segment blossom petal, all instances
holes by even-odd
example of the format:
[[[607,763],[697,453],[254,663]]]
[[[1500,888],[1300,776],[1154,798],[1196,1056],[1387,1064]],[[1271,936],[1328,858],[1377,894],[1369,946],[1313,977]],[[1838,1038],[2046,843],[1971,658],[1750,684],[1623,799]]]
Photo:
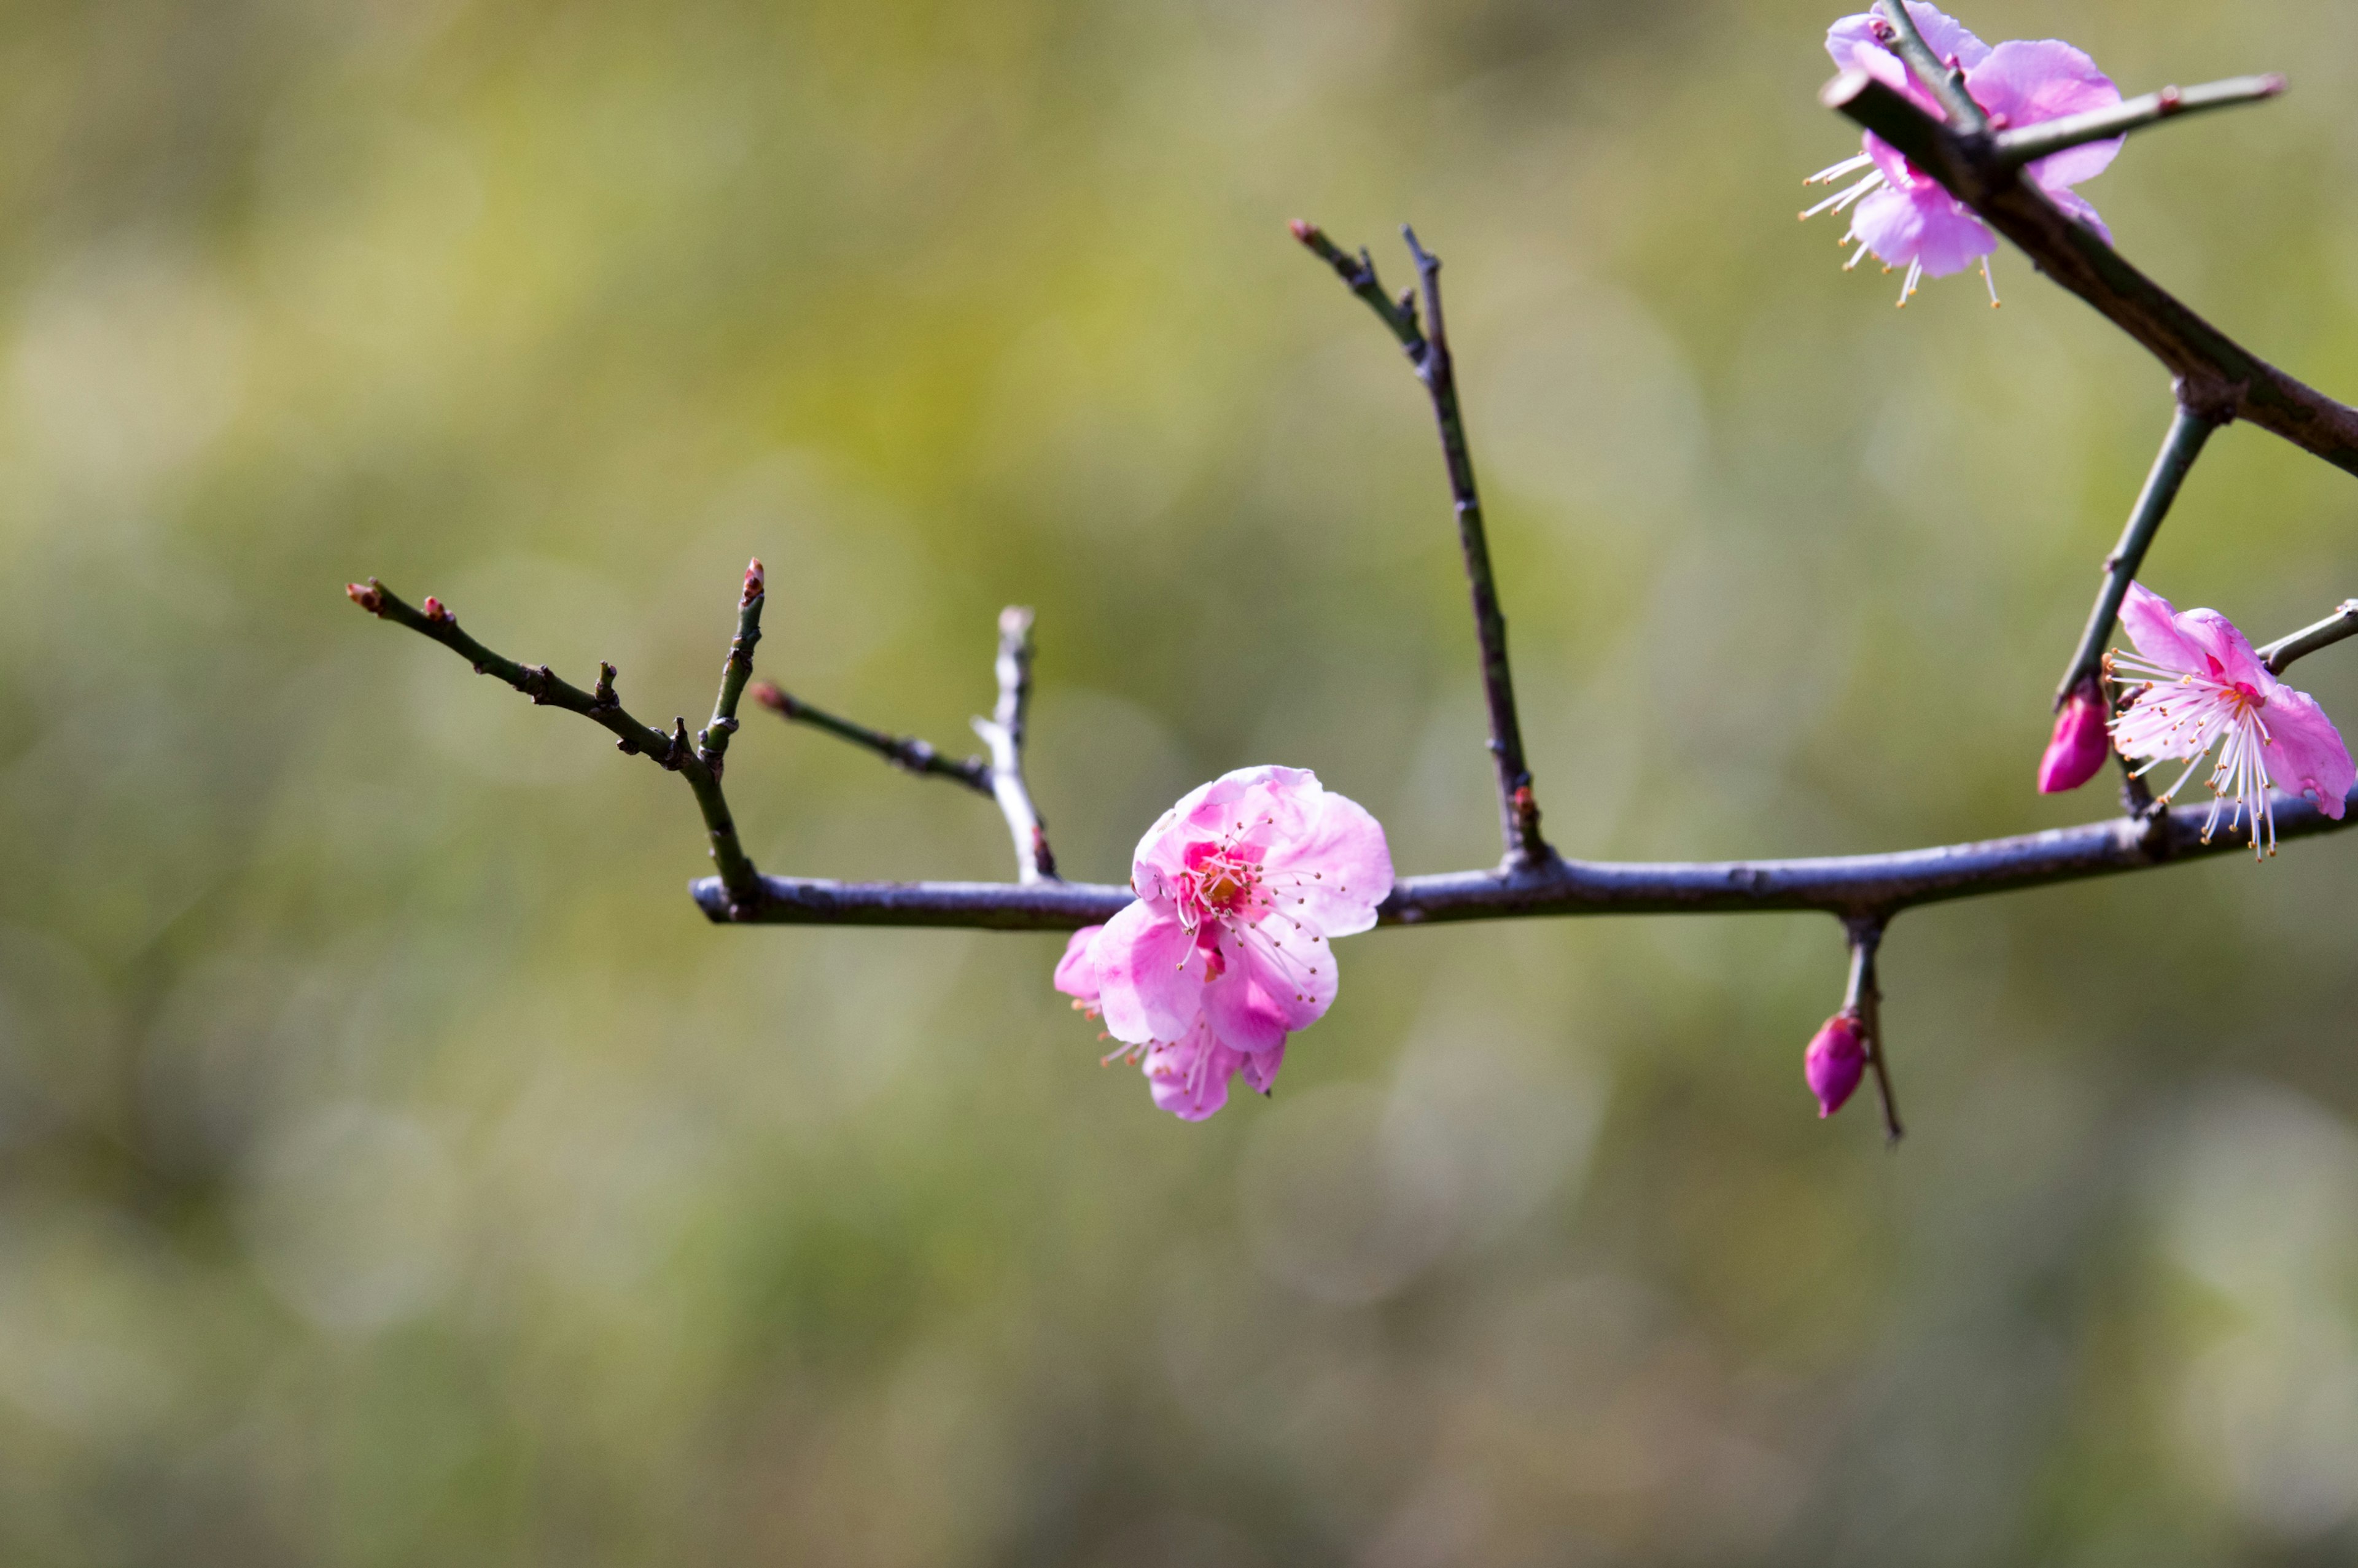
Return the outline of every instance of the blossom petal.
[[[1203,978],[1193,937],[1175,921],[1141,901],[1125,907],[1101,928],[1089,946],[1087,961],[1096,968],[1104,1025],[1112,1037],[1132,1044],[1179,1038],[1197,1016]]]
[[[2245,637],[2225,616],[2212,609],[2199,608],[2179,614],[2174,621],[2180,634],[2207,655],[2202,672],[2226,684],[2243,684],[2266,696],[2277,683]]]
[[[1276,1046],[1265,1051],[1246,1054],[1239,1068],[1249,1087],[1266,1096],[1271,1090],[1284,1056],[1284,1044],[1282,1040]]]
[[[2327,817],[2338,820],[2343,816],[2345,797],[2358,782],[2358,772],[2338,730],[2313,697],[2292,687],[2279,685],[2262,713],[2270,741],[2263,754],[2272,780],[2282,792],[2311,800]]]
[[[1920,262],[1926,274],[1939,277],[1961,271],[1974,259],[1996,249],[1996,239],[1978,220],[1939,186],[1925,182],[1909,191],[1886,188],[1863,199],[1854,211],[1852,231],[1887,266],[1902,266]]]
[[[1323,944],[1312,946],[1288,928],[1297,947],[1307,947],[1299,956],[1275,945],[1267,930],[1251,932],[1241,942],[1232,935],[1222,936],[1225,968],[1204,988],[1201,1003],[1215,1031],[1233,1047],[1250,1052],[1266,1051],[1282,1044],[1288,1033],[1314,1024],[1332,1004],[1336,989],[1336,964]]]
[[[2151,664],[2178,672],[2208,676],[2208,663],[2202,648],[2184,634],[2171,602],[2133,580],[2127,589],[2117,618],[2141,656]]]
[[[1355,935],[1374,925],[1376,907],[1392,892],[1394,871],[1384,831],[1369,812],[1347,797],[1320,789],[1314,800],[1309,801],[1296,832],[1272,841],[1262,862],[1269,892],[1280,913],[1298,920],[1327,937]]]
[[[2073,190],[2060,188],[2049,189],[2042,188],[2050,201],[2066,215],[2091,230],[2108,245],[2114,243],[2111,232],[2092,204]]]
[[[1248,1059],[1244,1054],[1225,1046],[1216,1037],[1201,1014],[1179,1039],[1155,1043],[1145,1054],[1142,1065],[1155,1105],[1187,1120],[1203,1120],[1222,1108],[1228,1098],[1229,1080]]]
[[[1095,962],[1089,957],[1089,947],[1097,934],[1104,928],[1101,925],[1084,927],[1074,933],[1055,971],[1054,983],[1055,989],[1092,1007],[1099,1000],[1099,987]]]
[[[1931,51],[1943,61],[1953,59],[1969,71],[1990,54],[1990,49],[1963,26],[1923,0],[1908,0],[1908,13]],[[1825,47],[1839,70],[1854,67],[1862,47],[1884,52],[1875,29],[1880,18],[1870,12],[1843,16],[1829,28]]]
[[[1996,46],[1979,65],[1968,69],[1967,92],[2006,129],[2018,129],[2066,115],[2118,105],[2122,98],[2116,86],[2084,52],[2061,40],[2008,40]],[[2109,165],[2126,138],[2121,137],[2070,148],[2028,166],[2034,178],[2051,192],[2093,178]]]
[[[1168,896],[1163,889],[1187,869],[1184,858],[1188,844],[1203,837],[1205,831],[1236,821],[1239,806],[1245,820],[1260,814],[1258,800],[1246,806],[1248,795],[1280,795],[1305,784],[1314,791],[1318,787],[1314,774],[1305,770],[1263,765],[1234,770],[1187,793],[1142,836],[1133,854],[1133,886],[1141,898]]]

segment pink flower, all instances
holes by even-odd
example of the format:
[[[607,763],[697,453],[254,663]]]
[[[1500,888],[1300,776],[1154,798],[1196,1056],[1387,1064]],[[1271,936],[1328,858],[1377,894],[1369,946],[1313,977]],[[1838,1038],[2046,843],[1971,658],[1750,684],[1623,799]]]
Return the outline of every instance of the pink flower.
[[[1996,249],[1996,237],[1968,208],[1870,132],[1860,154],[1821,171],[1804,183],[1827,183],[1857,173],[1862,178],[1801,215],[1856,206],[1843,243],[1860,242],[1845,270],[1871,251],[1887,267],[1908,267],[1899,304],[1906,305],[1921,276],[1952,275],[1980,257],[1994,306],[1997,300],[1985,257]],[[1924,0],[1908,0],[1909,13],[1935,56],[1963,71],[1965,90],[1996,130],[2020,127],[2120,103],[2119,91],[2082,51],[2059,40],[2008,40],[1992,49]],[[1891,25],[1878,16],[1861,14],[1842,17],[1829,30],[1825,45],[1838,70],[1860,69],[1906,95],[1937,119],[1943,110],[1886,43]],[[2101,173],[2121,148],[2122,137],[2067,149],[2027,166],[2025,172],[2051,202],[2109,242],[2109,232],[2091,205],[2071,188]]]
[[[2038,786],[2041,793],[2059,793],[2076,789],[2095,774],[2110,752],[2107,730],[2111,713],[2098,683],[2092,680],[2071,693],[2056,716],[2052,735],[2039,769]]]
[[[1075,935],[1055,979],[1086,1011],[1100,1013],[1122,1056],[1141,1054],[1158,1104],[1193,1120],[1209,1115],[1225,1103],[1228,1079],[1240,1071],[1253,1088],[1266,1091],[1279,1069],[1287,1035],[1322,1017],[1336,992],[1336,970],[1329,938],[1367,930],[1393,878],[1381,826],[1357,804],[1325,791],[1309,771],[1262,767],[1237,771],[1190,792],[1145,835],[1135,851],[1131,884],[1139,899],[1105,925]]]
[[[1822,1119],[1837,1112],[1858,1087],[1867,1061],[1858,1019],[1846,1010],[1831,1017],[1811,1041],[1804,1054],[1805,1080],[1821,1107]]]
[[[2274,821],[2269,787],[2309,799],[2325,816],[2339,820],[2358,772],[2336,728],[2311,697],[2277,680],[2241,633],[2224,616],[2205,608],[2177,614],[2169,601],[2133,581],[2119,617],[2138,652],[2134,655],[2115,652],[2107,658],[2107,673],[2147,683],[2132,705],[2111,724],[2115,743],[2125,757],[2151,759],[2140,773],[2168,759],[2187,759],[2189,766],[2158,799],[2168,801],[2216,746],[2220,753],[2207,779],[2216,796],[2202,838],[2209,840],[2222,806],[2233,800],[2230,833],[2249,809],[2255,854],[2274,853]]]

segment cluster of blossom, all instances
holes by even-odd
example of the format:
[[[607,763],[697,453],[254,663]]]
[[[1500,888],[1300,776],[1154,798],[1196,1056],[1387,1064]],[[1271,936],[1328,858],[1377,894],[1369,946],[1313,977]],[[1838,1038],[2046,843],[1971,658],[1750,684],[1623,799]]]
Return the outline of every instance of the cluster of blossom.
[[[1330,939],[1368,929],[1393,878],[1382,827],[1357,804],[1325,791],[1308,771],[1263,766],[1230,773],[1184,796],[1138,844],[1130,883],[1138,900],[1104,925],[1074,935],[1055,981],[1120,1044],[1105,1060],[1140,1059],[1157,1105],[1190,1120],[1221,1109],[1236,1076],[1266,1094],[1280,1069],[1289,1034],[1318,1020],[1335,999],[1337,979]],[[2205,830],[2246,828],[2256,855],[2274,852],[2273,790],[2305,798],[2337,820],[2358,773],[2337,730],[2312,697],[2279,681],[2240,631],[2212,609],[2178,612],[2164,598],[2131,582],[2119,618],[2136,651],[2104,660],[2117,701],[2093,679],[2063,703],[2037,778],[2040,792],[2073,790],[2097,774],[2113,751],[2150,769],[2169,759],[2188,766],[2157,799],[2166,805],[2207,758],[2213,802]],[[1906,270],[1902,306],[1923,276],[1952,275],[1995,251],[1996,238],[1976,214],[1870,132],[1859,154],[1811,177],[1810,184],[1860,178],[1802,215],[1851,211],[1844,245]],[[1991,47],[1930,4],[1907,0],[1921,38],[2000,131],[2118,104],[2119,91],[2082,51],[2058,40],[2011,40]],[[1873,1048],[1860,1012],[1849,1007],[1828,1020],[1805,1049],[1804,1078],[1825,1117],[1840,1109],[1860,1085]],[[1943,109],[1894,51],[1895,29],[1887,18],[1860,13],[1832,26],[1826,46],[1838,69],[1866,70],[1939,118]],[[2104,170],[2122,146],[2117,138],[2076,146],[2028,164],[2024,171],[2059,209],[2111,240],[2096,211],[2071,188]]]

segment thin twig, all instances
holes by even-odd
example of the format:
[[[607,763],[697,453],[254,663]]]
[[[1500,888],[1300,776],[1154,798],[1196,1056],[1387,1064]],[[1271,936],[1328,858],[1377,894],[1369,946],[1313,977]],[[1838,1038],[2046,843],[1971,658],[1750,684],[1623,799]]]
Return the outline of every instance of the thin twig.
[[[347,585],[347,595],[362,609],[423,634],[468,660],[479,674],[492,675],[541,705],[558,707],[588,718],[617,736],[622,752],[644,754],[687,781],[705,823],[718,876],[699,882],[699,903],[719,919],[756,919],[766,885],[742,849],[716,769],[688,741],[683,718],[667,736],[637,719],[622,708],[614,689],[615,666],[602,663],[594,692],[582,692],[543,665],[527,666],[497,654],[460,629],[454,614],[430,595],[422,609],[411,607],[372,577],[366,583]],[[748,571],[748,591],[741,596],[738,638],[748,650],[756,638],[763,599],[756,571]]]
[[[2084,631],[2058,689],[2054,706],[2060,708],[2080,687],[2095,683],[2125,595],[2185,478],[2219,420],[2181,403],[2175,408],[2170,427],[2118,541],[2104,564],[2104,579]]]
[[[1008,606],[1000,616],[998,650],[994,665],[1000,693],[992,719],[973,719],[972,727],[991,750],[990,787],[1007,823],[1017,862],[1020,885],[1057,881],[1053,853],[1025,781],[1022,759],[1031,686],[1033,611],[1026,607]]]
[[[1958,60],[1941,59],[1931,49],[1901,0],[1879,0],[1876,8],[1892,35],[1886,40],[1917,79],[1940,101],[1952,124],[1969,133],[1985,133],[1988,128],[1986,114],[1965,89],[1963,70]]]
[[[711,720],[698,737],[698,753],[717,781],[723,773],[725,754],[731,736],[740,727],[736,711],[752,669],[752,649],[762,637],[761,621],[765,595],[765,572],[757,557],[749,564],[741,589],[738,628],[726,657]]]
[[[2284,92],[2285,77],[2273,75],[2229,79],[2184,89],[2171,86],[2104,108],[2061,117],[2031,126],[2000,132],[1994,138],[1994,155],[1999,162],[2017,168],[2077,146],[2112,138],[2206,110],[2263,102]]]
[[[1397,300],[1387,297],[1367,250],[1352,257],[1333,243],[1316,226],[1298,220],[1291,227],[1297,240],[1333,268],[1353,293],[1362,298],[1396,336],[1433,404],[1452,492],[1479,647],[1508,867],[1531,870],[1546,864],[1552,853],[1539,831],[1540,816],[1520,729],[1501,610],[1448,348],[1439,281],[1440,259],[1422,248],[1412,229],[1401,230],[1418,271],[1429,330],[1420,328],[1414,293],[1404,291]]]
[[[1644,863],[1552,860],[1542,869],[1466,871],[1406,878],[1378,910],[1379,923],[1390,925],[1564,915],[1719,914],[1814,910],[1846,918],[1890,915],[1918,905],[2151,869],[2243,849],[2223,834],[2203,842],[2207,806],[2189,806],[2023,836],[1871,855],[1779,860]],[[1127,887],[1075,883],[864,883],[769,877],[758,923],[1069,930],[1109,919],[1134,897]],[[2309,800],[2280,798],[2273,804],[2279,839],[2315,837],[2358,826],[2358,790],[2352,791],[2349,815],[2330,819]],[[692,889],[708,913],[726,918],[719,890],[708,879]]]
[[[2270,673],[2280,676],[2295,660],[2358,633],[2358,598],[2343,601],[2333,615],[2260,648],[2257,653]]]
[[[1878,1095],[1887,1145],[1895,1145],[1905,1136],[1890,1080],[1879,1017],[1880,991],[1876,971],[1876,960],[1886,923],[1881,917],[1863,916],[1844,922],[1851,952],[1851,961],[1844,1009],[1857,1019]]]
[[[2150,351],[2178,380],[2180,403],[2212,416],[2246,419],[2351,472],[2358,472],[2358,412],[2298,381],[2234,342],[2133,266],[2092,230],[2064,214],[1997,156],[1988,137],[1961,137],[1896,91],[1855,70],[1837,77],[1822,92],[1822,101],[1878,135],[2024,251],[2042,271],[2098,310]]]
[[[871,752],[907,773],[946,778],[987,797],[993,797],[990,763],[981,757],[949,759],[922,739],[892,735],[824,711],[767,682],[755,683],[750,693],[756,702],[790,721],[806,724]]]

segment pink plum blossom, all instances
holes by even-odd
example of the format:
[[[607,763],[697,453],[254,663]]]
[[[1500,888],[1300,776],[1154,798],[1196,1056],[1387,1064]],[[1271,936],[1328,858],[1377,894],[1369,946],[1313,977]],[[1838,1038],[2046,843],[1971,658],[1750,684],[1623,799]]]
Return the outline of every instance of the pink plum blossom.
[[[1207,1117],[1225,1104],[1229,1078],[1241,1072],[1250,1087],[1266,1093],[1282,1063],[1286,1038],[1323,1016],[1336,992],[1337,977],[1330,939],[1367,930],[1393,881],[1389,851],[1380,825],[1357,803],[1325,790],[1309,771],[1260,766],[1233,772],[1188,794],[1148,831],[1135,850],[1131,883],[1138,899],[1104,925],[1076,933],[1056,971],[1055,985],[1097,1016],[1121,1048],[1107,1060],[1140,1055],[1158,1104],[1190,1120]]]
[[[2037,777],[2040,793],[2060,793],[2078,788],[2099,772],[2110,752],[2108,726],[2111,714],[2099,683],[2093,679],[2073,691],[2056,715],[2051,740],[2042,758]]]
[[[2215,796],[2202,838],[2209,840],[2222,808],[2232,801],[2231,834],[2248,810],[2255,855],[2275,852],[2275,825],[2270,787],[2308,799],[2330,818],[2340,819],[2358,773],[2340,733],[2313,697],[2277,680],[2237,627],[2209,608],[2177,613],[2169,601],[2134,581],[2127,589],[2119,617],[2137,654],[2113,653],[2106,665],[2114,678],[2146,683],[2131,706],[2111,723],[2115,744],[2126,758],[2149,759],[2140,774],[2167,759],[2187,760],[2188,767],[2158,798],[2168,802],[2215,747],[2220,753],[2207,778]]]
[[[1842,243],[1860,243],[1844,270],[1871,252],[1888,268],[1908,268],[1899,302],[1904,307],[1922,276],[1956,274],[1979,258],[1994,307],[1998,301],[1987,265],[1996,239],[1975,214],[1876,135],[1866,133],[1861,153],[1821,171],[1804,183],[1828,183],[1857,174],[1861,178],[1801,215],[1856,207]],[[2082,50],[2058,40],[2008,40],[1992,48],[1924,0],[1908,0],[1908,11],[1931,50],[1943,61],[1963,70],[1965,90],[1996,131],[2020,127],[2120,103],[2118,89]],[[1945,117],[1939,103],[1887,44],[1891,24],[1872,13],[1842,17],[1829,29],[1825,45],[1838,70],[1862,70],[1906,96],[1936,118]],[[2071,188],[2103,172],[2125,139],[2118,137],[2066,149],[2026,166],[2025,174],[2061,210],[2110,241],[2110,234],[2093,207]]]
[[[1858,1087],[1867,1061],[1858,1016],[1846,1010],[1831,1017],[1810,1042],[1804,1058],[1805,1080],[1820,1104],[1822,1119],[1840,1110]]]

